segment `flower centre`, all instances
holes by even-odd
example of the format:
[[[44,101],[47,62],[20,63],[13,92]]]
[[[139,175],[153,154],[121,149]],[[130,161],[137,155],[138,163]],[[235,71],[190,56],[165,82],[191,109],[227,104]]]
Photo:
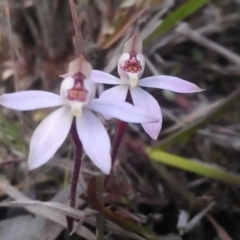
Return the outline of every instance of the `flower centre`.
[[[137,73],[141,71],[142,69],[141,63],[140,62],[137,58],[137,56],[136,52],[133,51],[128,54],[130,55],[129,59],[125,61],[123,67],[122,67],[124,71],[132,73]]]
[[[78,73],[73,76],[74,80],[74,85],[71,89],[67,91],[67,99],[71,101],[85,102],[87,100],[88,92],[84,87],[83,82],[85,78],[85,77],[82,73]]]

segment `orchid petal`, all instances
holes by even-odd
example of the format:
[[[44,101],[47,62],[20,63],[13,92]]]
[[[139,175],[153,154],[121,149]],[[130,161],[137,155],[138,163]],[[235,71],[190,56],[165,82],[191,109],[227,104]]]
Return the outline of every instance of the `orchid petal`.
[[[34,132],[30,144],[30,152],[28,160],[28,168],[31,170],[36,168],[44,164],[49,161],[64,141],[69,133],[73,118],[70,112],[70,107],[64,106],[53,112],[44,119],[38,126]]]
[[[106,174],[109,174],[111,169],[111,157],[110,153],[111,149],[110,139],[108,134],[102,123],[100,121],[91,111],[87,109],[83,109],[83,113],[81,117],[76,120],[77,131],[80,139],[82,143],[84,149],[86,153],[97,167]]]
[[[3,94],[0,98],[0,105],[9,108],[16,110],[22,111],[38,109],[43,108],[53,107],[60,106],[64,104],[63,99],[58,95],[50,92],[33,90],[28,90],[30,91],[23,91],[12,93],[7,94]]]
[[[142,52],[143,44],[142,46],[142,41],[139,35],[137,34],[135,34],[125,43],[123,51],[125,53],[129,53],[133,51],[137,53],[141,53]]]
[[[120,86],[116,86],[104,91],[100,96],[99,98],[101,99],[110,100],[111,102],[111,100],[115,101],[113,100],[125,101],[126,99],[127,93],[129,88],[127,87],[129,86],[123,85],[118,85]]]
[[[88,104],[88,108],[89,108],[104,115],[111,116],[126,122],[141,123],[152,122],[160,120],[152,116],[146,112],[133,106],[133,105],[126,102],[118,101],[109,101],[101,99],[94,99]]]
[[[59,75],[60,78],[66,78],[70,76],[70,74],[68,73],[63,74]]]
[[[141,109],[160,120],[158,122],[146,123],[142,123],[142,126],[147,134],[149,134],[149,136],[155,140],[157,140],[159,134],[162,126],[162,116],[160,107],[158,103],[154,97],[146,91],[140,88],[141,87],[131,88],[130,91],[133,102],[135,106]]]
[[[138,83],[139,86],[143,87],[147,87],[164,89],[179,93],[189,93],[200,92],[204,90],[204,89],[199,88],[198,86],[192,83],[173,76],[159,75],[161,76],[154,76],[141,79]]]
[[[118,84],[122,84],[120,79],[110,74],[103,71],[97,70],[92,70],[92,73],[90,77],[91,78],[93,82],[98,83],[111,84],[115,85]]]
[[[105,91],[101,94],[99,98],[111,101],[111,100],[116,101],[121,101],[125,102],[129,87],[125,85],[118,85],[120,86],[116,86]],[[109,120],[113,117],[106,115],[104,115],[104,118],[107,120]]]
[[[80,56],[69,63],[69,67],[68,72],[70,76],[74,76],[75,74],[80,72],[81,73],[87,78],[89,78],[91,76],[92,66],[86,59],[84,56],[84,55],[81,54]]]

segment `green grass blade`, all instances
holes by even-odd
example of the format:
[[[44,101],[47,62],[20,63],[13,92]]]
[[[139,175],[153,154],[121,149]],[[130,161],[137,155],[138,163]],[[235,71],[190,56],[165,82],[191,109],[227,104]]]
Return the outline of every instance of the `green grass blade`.
[[[177,156],[173,154],[167,153],[159,150],[155,150],[150,148],[147,152],[150,158],[155,161],[175,167],[180,169],[194,173],[203,176],[223,181],[229,183],[240,185],[240,176],[235,174],[229,173],[217,166],[212,165],[196,161],[189,160],[185,158]]]
[[[164,19],[162,23],[158,26],[156,28],[144,41],[144,43],[148,43],[153,40],[160,35],[161,35],[166,32],[179,22],[192,14],[208,2],[210,0],[191,0],[182,5],[174,11],[168,16]]]

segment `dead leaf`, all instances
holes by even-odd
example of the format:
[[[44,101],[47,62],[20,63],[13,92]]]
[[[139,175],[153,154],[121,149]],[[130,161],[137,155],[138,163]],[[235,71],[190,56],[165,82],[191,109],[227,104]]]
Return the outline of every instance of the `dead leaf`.
[[[26,216],[20,216],[8,219],[5,220],[0,222],[0,232],[1,240],[17,240],[21,239],[28,240],[39,240],[38,236],[42,232],[38,232],[39,228],[33,229],[34,225],[34,217],[29,215],[24,215]],[[28,230],[31,229],[31,231]]]
[[[73,217],[79,219],[86,214],[84,212],[73,208],[70,211],[69,207],[63,204],[55,202],[42,203],[39,201],[35,201],[31,200],[15,188],[7,183],[2,181],[0,181],[0,188],[10,196],[13,198],[18,199],[18,201],[8,202],[1,203],[0,206],[19,206],[24,207],[29,211],[37,215],[43,216],[44,217],[56,223],[57,223],[66,228],[67,226],[65,216],[68,214]],[[86,239],[96,240],[96,236],[88,229],[84,226],[82,226],[77,229],[76,233]]]
[[[218,222],[209,214],[206,215],[206,216],[209,221],[213,226],[217,232],[219,237],[222,239],[220,240],[232,240],[232,239],[228,234]]]

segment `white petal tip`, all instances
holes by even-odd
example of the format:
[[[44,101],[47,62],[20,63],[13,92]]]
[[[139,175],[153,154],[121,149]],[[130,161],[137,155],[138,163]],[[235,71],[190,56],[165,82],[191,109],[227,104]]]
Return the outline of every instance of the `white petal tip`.
[[[27,163],[28,169],[28,170],[32,171],[30,170],[34,170],[40,167],[49,161],[50,159],[47,161],[41,162],[35,159],[29,158]]]
[[[34,170],[40,167],[46,163],[46,161],[42,162],[44,161],[41,161],[41,159],[37,159],[36,156],[35,157],[33,153],[32,155],[30,150],[30,154],[28,158],[27,163],[28,170]]]
[[[28,166],[28,170],[31,171],[37,169],[34,167]]]
[[[99,168],[104,174],[109,175],[111,171],[112,165],[112,160],[110,155],[110,151],[108,155],[104,157],[103,155],[102,160],[101,162],[98,162],[98,164],[96,164]],[[96,161],[95,163],[97,163]]]
[[[205,89],[203,89],[194,84],[193,83],[193,87],[192,85],[190,89],[190,86],[188,90],[188,88],[186,88],[185,93],[195,93],[205,91]]]
[[[201,92],[206,90],[207,89],[198,88],[198,92]]]
[[[69,77],[69,74],[67,73],[59,75],[57,75],[61,78],[65,78]]]
[[[155,136],[155,135],[150,136],[152,139],[156,141],[158,138],[159,134]]]
[[[29,171],[37,169],[37,168],[40,166],[33,163],[31,163],[28,159],[28,170],[31,170]]]
[[[190,86],[186,86],[185,89],[178,91],[175,92],[184,93],[195,93],[205,91],[205,89],[203,89],[194,84],[190,84]]]
[[[159,139],[158,138],[160,133],[160,131],[156,131],[158,130],[154,131],[153,130],[153,129],[149,131],[147,131],[146,127],[145,129],[146,133],[155,141]]]
[[[102,170],[102,172],[107,175],[109,175],[111,171],[111,169],[107,170],[103,170],[105,171]]]
[[[109,175],[111,171],[111,167],[107,167],[109,168],[101,169],[101,170],[104,174]]]

